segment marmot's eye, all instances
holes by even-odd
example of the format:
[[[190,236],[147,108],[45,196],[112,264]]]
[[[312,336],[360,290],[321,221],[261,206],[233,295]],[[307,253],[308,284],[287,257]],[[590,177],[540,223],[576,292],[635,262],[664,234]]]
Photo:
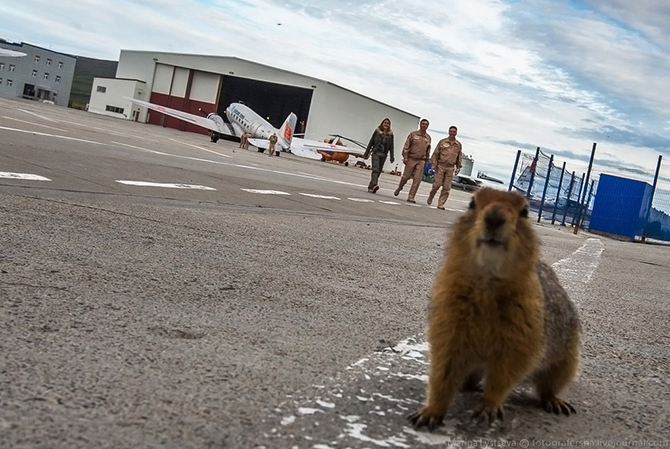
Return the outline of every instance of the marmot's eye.
[[[529,212],[528,207],[524,207],[519,213],[519,216],[523,218],[528,218],[528,216]]]
[[[471,200],[470,204],[469,202],[469,209],[475,209],[476,207],[476,205],[474,197]]]

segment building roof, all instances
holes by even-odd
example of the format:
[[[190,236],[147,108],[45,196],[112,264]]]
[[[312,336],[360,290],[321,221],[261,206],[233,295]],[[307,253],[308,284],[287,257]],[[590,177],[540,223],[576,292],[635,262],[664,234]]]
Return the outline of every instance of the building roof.
[[[194,54],[139,50],[121,49],[121,51],[136,53],[159,54],[177,56],[200,57],[234,60],[240,61],[261,67],[274,70],[281,72],[299,76],[308,79],[313,80],[330,85],[349,92],[388,107],[417,118],[418,119],[422,117],[399,108],[362,94],[329,81],[295,72],[271,66],[253,61],[233,56],[207,55],[203,54]]]

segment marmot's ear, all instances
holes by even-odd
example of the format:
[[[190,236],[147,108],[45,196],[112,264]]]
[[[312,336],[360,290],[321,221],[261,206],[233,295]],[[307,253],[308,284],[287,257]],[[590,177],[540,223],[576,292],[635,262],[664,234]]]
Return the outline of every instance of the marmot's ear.
[[[474,196],[473,196],[470,203],[469,204],[469,209],[474,209],[476,208],[476,204],[475,201]]]
[[[519,212],[519,216],[523,218],[528,218],[529,211],[528,206],[526,206]]]

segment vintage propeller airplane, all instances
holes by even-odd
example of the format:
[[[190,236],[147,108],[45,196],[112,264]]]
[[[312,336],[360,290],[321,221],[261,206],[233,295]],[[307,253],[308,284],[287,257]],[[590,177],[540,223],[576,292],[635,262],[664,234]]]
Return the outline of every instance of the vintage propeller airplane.
[[[351,154],[358,157],[363,157],[365,146],[361,145],[364,150],[351,149],[343,145],[301,138],[294,138],[294,131],[297,120],[295,113],[290,113],[281,127],[277,129],[246,105],[239,103],[231,103],[225,111],[229,123],[224,122],[223,118],[215,113],[211,113],[204,117],[129,97],[124,98],[138,105],[210,130],[210,138],[212,142],[217,142],[222,135],[240,137],[245,133],[252,135],[248,140],[250,144],[258,148],[261,153],[269,148],[269,138],[273,133],[278,136],[277,148],[288,151],[297,156],[319,160],[334,160],[344,164]]]

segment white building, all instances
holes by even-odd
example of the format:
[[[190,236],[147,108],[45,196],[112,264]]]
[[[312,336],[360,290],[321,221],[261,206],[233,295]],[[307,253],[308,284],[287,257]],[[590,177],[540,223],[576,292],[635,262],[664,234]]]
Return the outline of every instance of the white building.
[[[326,81],[232,57],[197,55],[142,51],[121,50],[115,79],[95,78],[92,90],[89,111],[206,134],[207,130],[139,107],[121,97],[127,96],[195,114],[215,112],[222,116],[230,103],[239,102],[246,104],[278,128],[292,111],[298,118],[297,132],[301,132],[301,122],[305,122],[305,132],[308,138],[319,140],[334,132],[367,143],[373,131],[385,117],[390,118],[396,138],[395,152],[398,159],[406,135],[418,127],[419,117]]]

